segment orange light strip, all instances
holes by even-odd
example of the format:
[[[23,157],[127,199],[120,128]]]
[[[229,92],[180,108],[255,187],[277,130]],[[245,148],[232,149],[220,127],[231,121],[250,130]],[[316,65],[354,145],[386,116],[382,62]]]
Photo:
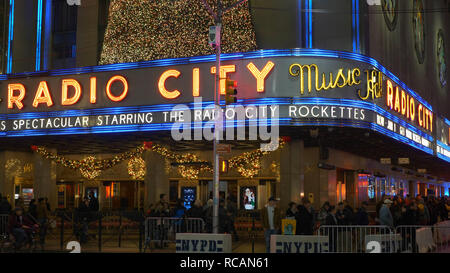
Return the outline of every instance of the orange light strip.
[[[168,91],[165,87],[165,83],[168,78],[171,77],[178,78],[181,74],[181,72],[177,70],[166,70],[160,77],[158,83],[158,88],[161,95],[165,98],[170,99],[174,99],[180,96],[181,95],[180,91],[176,89],[172,91]]]
[[[106,88],[106,93],[108,97],[111,101],[118,102],[122,101],[127,95],[128,91],[128,83],[126,79],[122,76],[118,75],[114,76],[108,81]],[[120,81],[123,85],[123,90],[121,95],[119,96],[114,96],[111,92],[111,86],[114,81]]]
[[[74,79],[63,79],[62,82],[62,93],[61,104],[65,106],[76,104],[79,100],[81,96],[81,86],[79,82]],[[69,86],[70,86],[74,87],[75,91],[75,93],[73,97],[72,98],[68,98],[68,90]]]
[[[257,80],[257,92],[264,92],[265,86],[265,80],[267,76],[271,71],[275,65],[273,62],[269,61],[267,63],[261,71],[259,71],[257,67],[251,62],[247,65],[247,67],[251,73]]]
[[[24,85],[18,83],[16,84],[8,84],[8,107],[9,109],[13,109],[14,105],[15,104],[19,110],[23,108],[24,106],[22,102],[25,96],[25,89]],[[14,96],[14,91],[15,91],[17,90],[20,92],[18,96]]]
[[[200,69],[198,68],[194,68],[193,71],[193,95],[194,97],[198,97],[200,94],[199,95],[200,83],[199,85],[200,77]]]
[[[36,94],[32,104],[34,106],[33,107],[37,108],[39,104],[44,103],[46,103],[48,107],[50,107],[54,104],[53,103],[49,90],[48,86],[46,81],[41,81],[36,92]]]

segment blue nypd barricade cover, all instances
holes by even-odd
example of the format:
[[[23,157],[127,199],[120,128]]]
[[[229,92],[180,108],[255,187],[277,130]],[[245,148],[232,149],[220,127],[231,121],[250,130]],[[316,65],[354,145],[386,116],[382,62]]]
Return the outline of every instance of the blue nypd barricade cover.
[[[271,253],[325,253],[329,252],[329,240],[328,236],[317,236],[295,235],[271,235],[270,247]]]
[[[210,234],[188,233],[176,233],[176,252],[179,253],[232,253],[232,242],[231,235],[227,234]]]

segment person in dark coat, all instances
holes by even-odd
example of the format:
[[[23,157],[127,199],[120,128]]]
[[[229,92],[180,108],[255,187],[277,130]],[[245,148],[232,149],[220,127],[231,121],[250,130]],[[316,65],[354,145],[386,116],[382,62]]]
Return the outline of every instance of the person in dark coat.
[[[35,218],[33,219],[37,219],[37,208],[36,201],[35,199],[31,199],[30,203],[29,204],[28,213],[33,217]]]
[[[293,218],[293,217],[295,218],[297,211],[297,204],[295,202],[291,202],[288,204],[288,208],[286,212],[286,218]]]
[[[0,214],[10,214],[11,212],[11,206],[6,197],[2,197],[2,199],[0,201]]]
[[[367,210],[368,202],[364,201],[363,201],[360,208],[359,207],[357,214],[356,212],[355,223],[357,225],[368,225],[369,223],[369,216],[367,212]]]
[[[219,229],[219,233],[231,233],[230,223],[230,219],[229,214],[225,207],[225,201],[222,199],[220,199],[219,206]]]
[[[344,200],[344,210],[343,210],[345,218],[345,224],[348,225],[352,225],[354,222],[354,211],[352,207],[350,205],[347,200]]]
[[[9,233],[14,236],[15,240],[15,248],[20,250],[21,246],[30,240],[31,233],[33,229],[38,226],[27,216],[23,215],[23,211],[22,207],[17,207],[14,214],[9,217],[8,230]]]
[[[95,212],[99,210],[99,204],[98,200],[95,196],[94,192],[92,190],[89,194],[89,210]]]
[[[339,202],[337,207],[335,215],[337,220],[337,224],[340,225],[346,225],[346,222],[344,210],[344,206],[343,202]]]
[[[409,226],[413,226],[418,224],[418,217],[417,206],[416,202],[412,201],[409,206],[402,207],[402,214],[400,222],[401,225]],[[402,251],[407,250],[410,245],[413,252],[417,252],[418,250],[416,242],[416,232],[415,227],[400,227],[400,233],[402,237]]]
[[[329,238],[329,253],[333,253],[337,251],[337,239],[338,233],[336,228],[330,227],[329,227],[327,231]],[[335,215],[336,215],[336,207],[334,206],[329,206],[329,209],[326,217],[325,218],[325,225],[328,226],[336,226],[338,223],[338,221]]]
[[[190,218],[204,218],[204,214],[203,207],[201,201],[202,200],[197,199],[192,206],[187,212],[187,216]]]
[[[306,198],[302,198],[302,204],[297,207],[298,213],[297,211],[296,220],[297,221],[296,228],[296,235],[313,235],[314,217],[311,210],[311,205],[310,201]]]

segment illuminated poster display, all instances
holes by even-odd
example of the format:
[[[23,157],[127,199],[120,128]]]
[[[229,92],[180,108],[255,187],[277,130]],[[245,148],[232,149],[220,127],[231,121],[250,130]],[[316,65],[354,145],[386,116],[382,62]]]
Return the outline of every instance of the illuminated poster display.
[[[181,193],[182,195],[182,199],[184,203],[184,207],[189,210],[192,206],[196,199],[196,187],[182,187]]]
[[[450,162],[450,121],[444,118],[437,117],[436,122],[437,129],[436,136],[436,155],[440,158],[448,162]]]
[[[256,198],[257,190],[256,186],[244,186],[246,187],[241,187],[240,192],[241,190],[241,208],[245,209],[246,210],[255,210],[256,208]]]

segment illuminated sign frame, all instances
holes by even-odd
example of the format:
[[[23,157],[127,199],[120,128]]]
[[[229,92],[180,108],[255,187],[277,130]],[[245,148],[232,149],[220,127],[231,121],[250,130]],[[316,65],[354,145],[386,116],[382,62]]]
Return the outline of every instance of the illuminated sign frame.
[[[251,100],[239,99],[237,103],[262,104],[286,104],[300,99],[303,104],[309,100],[316,105],[325,105],[334,104],[349,107],[354,106],[371,110],[388,120],[383,125],[375,120],[371,123],[353,122],[342,120],[331,120],[327,121],[319,120],[300,121],[295,119],[287,118],[280,119],[280,126],[322,125],[335,126],[344,126],[371,129],[400,141],[428,153],[433,155],[433,150],[420,144],[393,130],[390,121],[414,133],[427,141],[435,143],[433,137],[425,133],[376,104],[370,102],[347,99],[338,99],[314,97],[274,98],[249,99]],[[265,66],[254,64],[254,60],[279,57],[304,57],[335,60],[350,60],[366,64],[382,73],[400,88],[406,92],[419,103],[431,111],[432,107],[416,93],[378,62],[372,58],[356,53],[314,49],[288,49],[284,50],[262,50],[253,52],[222,54],[223,62],[235,60],[248,60],[247,68],[253,76],[253,80],[258,93],[265,91],[265,85],[261,77],[272,75],[273,62],[264,60]],[[215,55],[185,58],[157,60],[133,63],[126,63],[58,70],[46,71],[46,76],[58,76],[104,72],[117,73],[117,71],[133,70],[143,68],[206,63],[215,61]],[[33,130],[0,132],[0,136],[7,137],[42,135],[58,135],[96,133],[171,130],[171,122],[162,124],[137,125],[115,126],[103,126],[83,127],[45,130]],[[111,114],[118,113],[129,113],[153,109],[159,111],[165,110],[170,111],[175,104],[163,104],[159,105],[133,107],[129,106],[119,107],[100,107],[96,109],[73,110],[26,113],[0,114],[0,120],[45,118],[48,117],[87,116],[105,113]],[[97,78],[94,73],[90,79],[90,103],[96,103]],[[42,86],[41,95],[36,97],[39,103],[50,104],[52,100],[45,93],[45,86]],[[12,80],[22,77],[42,76],[42,73],[31,72],[12,75]],[[122,95],[111,97],[119,99],[129,90],[124,77]],[[193,80],[193,95],[198,94],[198,82]],[[199,79],[197,64],[192,72],[194,79]],[[0,75],[0,80],[9,80],[10,75]],[[284,72],[288,75],[288,71]],[[40,99],[44,99],[41,103]]]

